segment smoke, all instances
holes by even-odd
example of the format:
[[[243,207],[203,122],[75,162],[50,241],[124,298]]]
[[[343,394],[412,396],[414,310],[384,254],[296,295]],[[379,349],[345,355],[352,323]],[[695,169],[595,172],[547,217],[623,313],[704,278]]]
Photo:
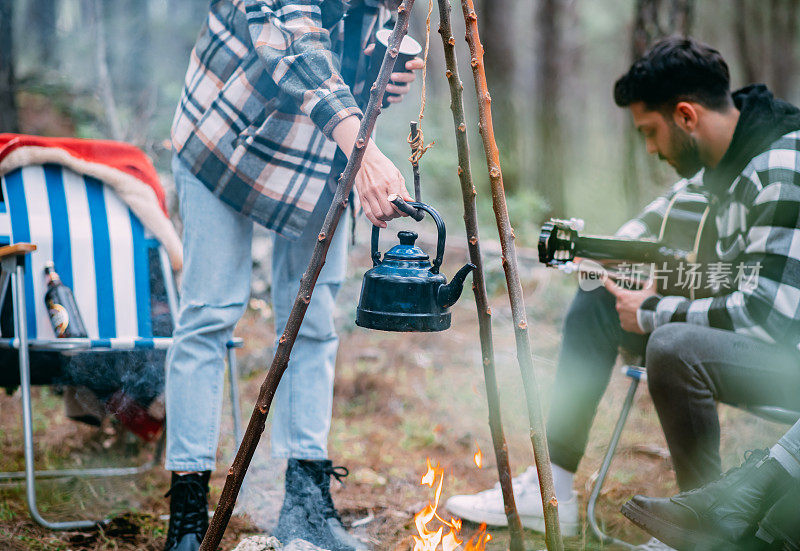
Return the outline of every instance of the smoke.
[[[286,466],[286,461],[270,457],[268,451],[269,445],[268,438],[263,438],[257,451],[254,455],[243,484],[235,510],[235,514],[246,514],[255,525],[260,529],[271,533],[277,525],[284,494],[284,477]]]
[[[69,398],[76,407],[91,411],[97,411],[97,401],[104,402],[116,392],[121,391],[146,409],[164,392],[166,350],[105,351],[62,353],[39,351],[30,351],[31,384],[81,388],[80,392],[69,390]],[[153,336],[166,337],[172,334],[172,320],[167,299],[166,289],[157,250],[149,249],[149,281],[151,293],[150,307]],[[1,350],[0,362],[6,369],[0,370],[0,385],[10,390],[19,385],[18,353],[14,350]],[[14,334],[13,315],[11,303],[11,293],[7,293],[5,302],[0,309],[0,330],[2,334],[10,336]]]

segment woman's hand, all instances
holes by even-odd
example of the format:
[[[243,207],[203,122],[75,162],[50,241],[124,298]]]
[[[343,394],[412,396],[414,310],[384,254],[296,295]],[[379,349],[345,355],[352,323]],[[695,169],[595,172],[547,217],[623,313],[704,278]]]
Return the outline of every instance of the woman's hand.
[[[390,103],[398,103],[403,101],[405,95],[409,93],[410,89],[410,84],[416,80],[416,75],[413,71],[419,70],[423,68],[423,60],[418,57],[406,62],[406,72],[395,72],[391,74],[390,81],[387,86],[386,91],[390,95],[386,96],[386,100]]]
[[[387,198],[390,194],[396,194],[408,202],[413,200],[405,186],[405,180],[399,170],[378,148],[371,140],[364,155],[363,161],[355,180],[355,186],[365,214],[373,224],[382,228],[387,226],[386,221],[402,216],[408,216],[396,208]]]
[[[390,103],[398,103],[403,101],[405,95],[409,93],[410,89],[410,84],[416,80],[416,75],[414,71],[422,69],[424,65],[423,59],[417,57],[407,62],[403,71],[392,73],[386,89],[386,101]],[[371,44],[364,49],[365,55],[371,55],[374,50],[374,44]]]
[[[399,170],[378,148],[371,139],[367,145],[360,169],[355,178],[355,188],[365,214],[373,224],[382,228],[386,228],[386,221],[406,215],[398,210],[387,198],[390,194],[396,194],[408,201],[413,201],[405,186],[405,181]],[[337,144],[350,157],[357,137],[360,124],[357,116],[351,116],[342,120],[334,129],[332,135]]]

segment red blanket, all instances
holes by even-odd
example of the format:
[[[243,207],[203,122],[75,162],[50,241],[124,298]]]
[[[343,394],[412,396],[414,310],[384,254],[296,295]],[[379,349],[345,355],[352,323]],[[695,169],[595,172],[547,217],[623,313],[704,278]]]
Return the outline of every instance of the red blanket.
[[[167,214],[164,190],[161,186],[155,169],[148,157],[139,149],[129,144],[105,140],[92,140],[72,138],[55,138],[16,134],[0,133],[0,162],[14,150],[25,147],[59,148],[72,157],[86,162],[101,164],[121,171],[148,185],[155,193],[162,211]]]

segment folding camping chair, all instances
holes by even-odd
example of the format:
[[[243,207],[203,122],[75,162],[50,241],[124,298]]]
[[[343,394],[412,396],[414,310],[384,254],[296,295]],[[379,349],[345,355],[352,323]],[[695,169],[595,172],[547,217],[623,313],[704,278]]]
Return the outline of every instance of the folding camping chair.
[[[34,450],[31,393],[31,354],[54,352],[71,356],[102,353],[132,355],[165,350],[171,343],[172,322],[177,318],[178,300],[174,279],[166,251],[109,185],[58,164],[22,166],[1,176],[2,200],[0,204],[0,245],[11,243],[0,249],[0,306],[10,293],[13,310],[14,334],[0,337],[0,350],[17,350],[19,363],[19,384],[22,394],[25,472],[0,473],[0,481],[25,479],[29,511],[35,521],[50,529],[80,529],[94,526],[98,521],[48,522],[38,511],[36,500],[36,479],[71,477],[100,477],[134,475],[150,469],[159,461],[163,448],[163,435],[152,461],[137,467],[34,471]],[[44,300],[46,289],[43,266],[52,260],[63,282],[72,289],[89,338],[56,338],[50,323]],[[154,336],[154,314],[151,310],[151,273],[157,275],[168,306],[169,329],[166,335]],[[241,338],[228,342],[227,354],[236,445],[241,442],[241,424],[234,348],[242,346]]]
[[[589,497],[587,505],[587,520],[592,531],[599,541],[605,545],[617,544],[629,549],[636,549],[637,546],[605,534],[598,523],[595,511],[597,501],[605,481],[623,429],[632,408],[635,394],[640,382],[646,381],[646,370],[642,367],[631,365],[624,365],[621,372],[630,379],[629,387],[610,441],[599,470],[598,475]],[[754,406],[743,408],[751,413],[766,420],[792,425],[800,418],[800,412],[772,406]]]

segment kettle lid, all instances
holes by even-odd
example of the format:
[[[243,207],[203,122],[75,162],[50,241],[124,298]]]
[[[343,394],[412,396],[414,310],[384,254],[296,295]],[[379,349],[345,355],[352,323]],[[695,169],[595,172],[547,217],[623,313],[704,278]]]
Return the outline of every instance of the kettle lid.
[[[414,244],[419,235],[415,232],[411,231],[401,231],[397,234],[401,244],[393,246],[384,256],[384,260],[415,261],[421,261],[428,260],[429,256],[421,249]]]

